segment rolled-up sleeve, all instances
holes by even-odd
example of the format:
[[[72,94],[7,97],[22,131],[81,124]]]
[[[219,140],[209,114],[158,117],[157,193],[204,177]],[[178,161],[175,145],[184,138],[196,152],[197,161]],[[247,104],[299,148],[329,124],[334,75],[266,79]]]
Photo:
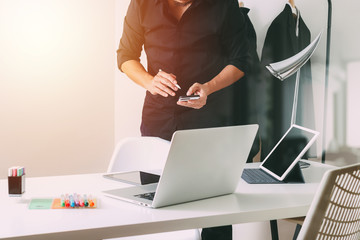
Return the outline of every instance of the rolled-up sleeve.
[[[117,51],[117,59],[118,67],[120,70],[123,63],[129,60],[133,60],[140,61],[140,57],[142,49],[144,42],[144,34],[143,29],[141,25],[141,19],[140,15],[141,11],[140,6],[137,0],[131,0],[127,13],[124,20],[123,32],[122,36],[120,40],[119,47]]]
[[[247,27],[245,19],[242,12],[240,11],[237,0],[232,0],[228,7],[228,13],[224,22],[222,37],[222,42],[227,54],[228,58],[228,65],[232,65],[236,67],[245,73],[247,72],[249,59],[250,58],[248,48],[249,50],[248,38],[246,35],[246,29]]]

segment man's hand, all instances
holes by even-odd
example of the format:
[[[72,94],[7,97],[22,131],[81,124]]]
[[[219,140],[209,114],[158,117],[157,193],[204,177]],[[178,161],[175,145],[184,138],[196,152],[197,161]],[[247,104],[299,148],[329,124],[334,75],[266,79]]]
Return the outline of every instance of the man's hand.
[[[178,101],[177,104],[182,106],[197,109],[199,109],[206,105],[207,99],[208,94],[209,90],[205,84],[196,83],[192,85],[187,92],[187,96],[194,94],[200,95],[200,98],[196,100],[182,101]]]
[[[176,76],[172,74],[170,74],[160,70],[157,75],[156,74],[150,83],[147,87],[146,87],[149,92],[154,95],[158,95],[158,94],[164,97],[173,96],[175,96],[175,92],[179,89],[176,85],[177,85]]]

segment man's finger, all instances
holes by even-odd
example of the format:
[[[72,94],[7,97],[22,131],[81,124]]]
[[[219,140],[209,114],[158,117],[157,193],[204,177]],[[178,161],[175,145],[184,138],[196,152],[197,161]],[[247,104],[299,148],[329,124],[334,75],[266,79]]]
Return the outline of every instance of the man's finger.
[[[163,71],[160,70],[157,75],[162,78],[167,80],[166,86],[167,85],[175,91],[182,88],[178,85],[178,84],[176,80],[176,76],[175,75],[171,73],[167,73]]]

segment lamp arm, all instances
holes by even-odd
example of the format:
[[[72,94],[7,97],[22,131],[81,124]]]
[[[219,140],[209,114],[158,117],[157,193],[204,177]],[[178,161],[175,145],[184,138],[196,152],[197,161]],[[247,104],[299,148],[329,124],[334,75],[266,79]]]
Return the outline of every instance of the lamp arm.
[[[296,74],[296,78],[294,94],[293,106],[292,108],[291,125],[292,125],[296,123],[296,117],[298,101],[299,84],[300,78],[300,69],[299,69]]]

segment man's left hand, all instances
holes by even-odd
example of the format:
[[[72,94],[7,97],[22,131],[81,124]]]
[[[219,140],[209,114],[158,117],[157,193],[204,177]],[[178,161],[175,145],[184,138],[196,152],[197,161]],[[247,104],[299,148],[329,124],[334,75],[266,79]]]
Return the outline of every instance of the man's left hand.
[[[207,95],[208,90],[206,86],[203,84],[198,83],[194,83],[189,89],[186,94],[187,96],[191,95],[196,94],[200,96],[200,98],[196,100],[182,101],[178,101],[177,104],[181,106],[197,109],[199,109],[206,105],[207,99],[208,93]]]

